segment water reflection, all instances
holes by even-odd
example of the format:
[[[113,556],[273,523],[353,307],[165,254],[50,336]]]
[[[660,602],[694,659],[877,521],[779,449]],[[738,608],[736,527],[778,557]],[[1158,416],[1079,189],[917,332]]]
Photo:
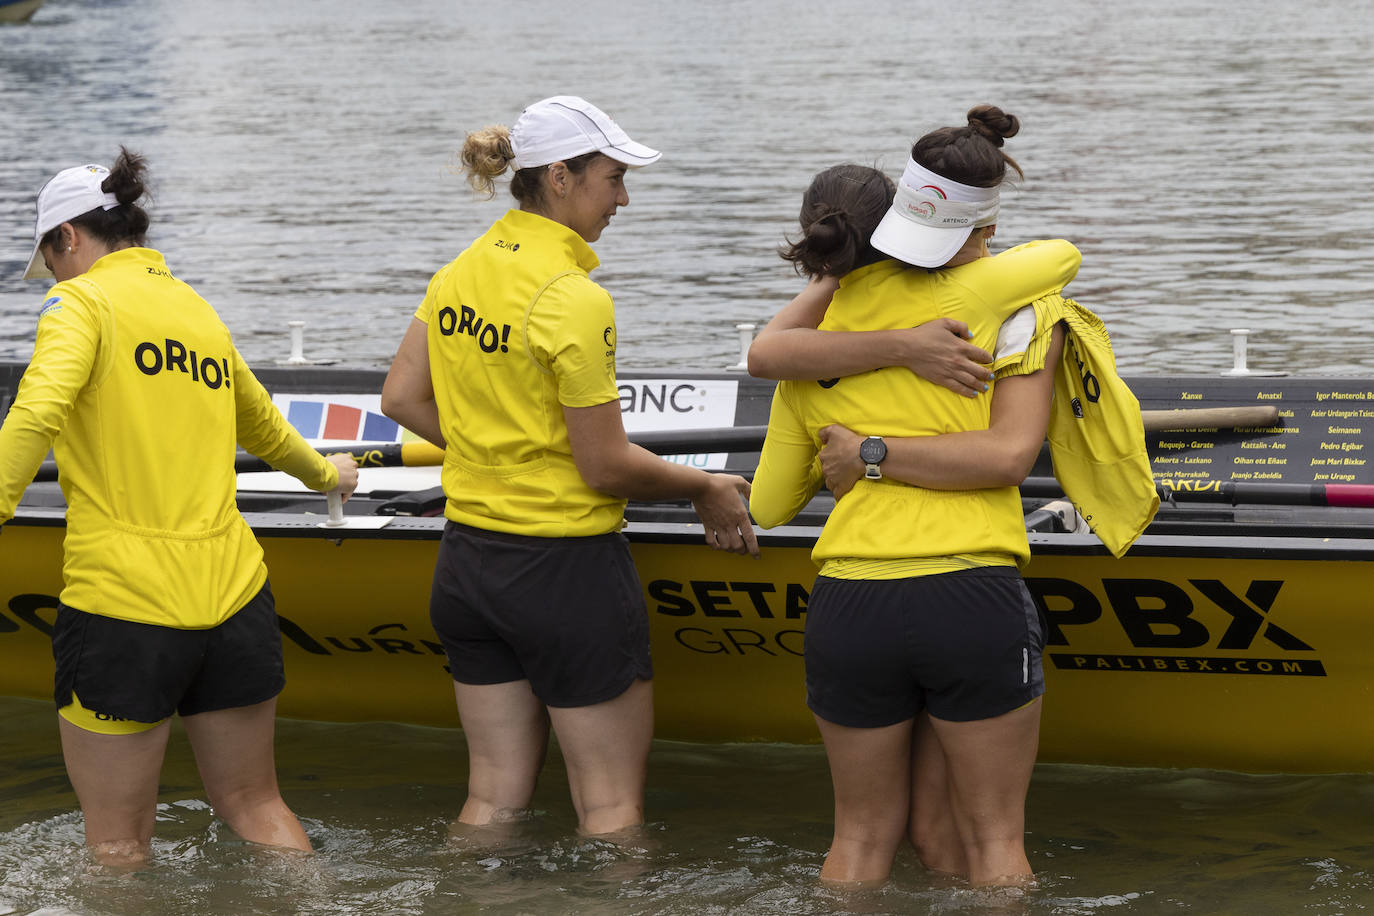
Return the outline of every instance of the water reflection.
[[[1170,912],[1288,914],[1297,910],[1349,912],[1374,901],[1374,846],[1367,829],[1374,777],[1247,776],[1227,773],[1062,766],[1037,767],[1028,804],[1028,852],[1042,886],[1024,896],[969,890],[956,880],[926,873],[908,849],[899,855],[890,884],[879,890],[848,894],[819,887],[817,878],[830,835],[830,793],[823,752],[818,746],[654,744],[647,799],[651,822],[640,835],[617,842],[579,836],[556,752],[536,794],[533,815],[500,836],[448,838],[448,822],[462,803],[465,753],[458,731],[392,725],[337,725],[284,721],[279,726],[279,760],[284,796],[299,814],[318,852],[310,858],[242,844],[213,818],[194,784],[194,764],[182,735],[172,736],[150,869],[133,876],[105,875],[80,854],[82,829],[56,754],[33,752],[56,744],[47,703],[0,699],[12,743],[0,750],[0,913],[67,912],[84,914],[417,913],[805,914],[833,913],[1074,914]]]
[[[1374,20],[1347,3],[1259,0],[1248,7],[1166,0],[1138,9],[1083,0],[965,5],[872,1],[634,4],[587,0],[575,8],[534,0],[478,16],[439,0],[406,3],[128,0],[51,0],[28,25],[0,30],[0,358],[28,358],[42,286],[17,279],[31,246],[32,195],[57,167],[111,156],[122,141],[150,155],[157,184],[154,239],[176,271],[218,306],[250,361],[286,355],[285,321],[308,320],[307,353],[386,364],[429,277],[508,205],[474,200],[446,166],[464,128],[504,121],[541,94],[581,91],[666,154],[661,164],[630,176],[631,203],[597,247],[619,314],[622,366],[718,367],[736,361],[735,322],[763,320],[800,285],[775,250],[795,220],[801,190],[816,170],[847,159],[899,170],[910,139],[987,99],[1022,115],[1026,126],[1008,147],[1029,176],[1006,200],[998,240],[1069,237],[1085,252],[1074,295],[1105,317],[1126,372],[1213,372],[1230,365],[1230,327],[1251,327],[1250,365],[1303,373],[1370,373],[1366,300],[1374,283],[1374,108],[1367,99]],[[392,726],[281,725],[282,784],[320,853],[307,863],[271,858],[224,835],[203,805],[185,746],[168,757],[154,868],[131,879],[92,875],[78,857],[81,831],[45,705],[0,699],[0,913],[449,913],[457,910],[658,913],[984,912],[994,902],[926,875],[907,853],[884,891],[840,897],[815,885],[830,833],[829,780],[818,748],[654,746],[646,852],[578,840],[557,766],[543,779],[537,817],[500,851],[448,844],[445,826],[461,804],[464,754],[457,733]],[[1346,911],[1374,905],[1371,777],[1245,777],[1215,773],[1040,767],[1031,791],[1028,848],[1043,888],[1013,905],[1035,914]]]
[[[154,239],[177,271],[218,305],[251,361],[286,355],[285,320],[309,320],[308,351],[362,363],[387,363],[429,276],[506,207],[506,201],[476,202],[444,167],[465,128],[511,118],[539,94],[575,88],[667,152],[662,164],[631,176],[631,204],[599,245],[603,281],[618,298],[622,366],[716,366],[735,361],[734,323],[763,320],[798,287],[776,252],[811,173],[848,158],[898,171],[911,138],[988,99],[1023,115],[1025,128],[1008,148],[1028,170],[1024,188],[1008,196],[998,240],[1067,236],[1085,251],[1083,271],[1071,291],[1106,318],[1126,372],[1214,371],[1229,364],[1229,327],[1254,327],[1254,366],[1314,373],[1370,371],[1363,330],[1374,204],[1374,111],[1367,102],[1369,21],[1334,4],[1260,3],[1246,14],[1180,0],[1151,5],[1148,23],[1131,10],[1074,0],[1034,6],[996,0],[975,17],[937,5],[916,18],[897,0],[858,5],[754,3],[746,16],[725,1],[637,7],[591,0],[569,19],[541,0],[499,17],[459,17],[441,0],[389,4],[243,1],[231,17],[209,2],[67,0],[46,6],[28,27],[6,29],[0,92],[10,129],[0,139],[0,212],[10,241],[0,252],[0,357],[28,357],[40,286],[18,280],[36,185],[61,164],[110,155],[121,140],[149,153],[159,182]],[[990,49],[990,66],[969,68],[964,58],[970,46]]]

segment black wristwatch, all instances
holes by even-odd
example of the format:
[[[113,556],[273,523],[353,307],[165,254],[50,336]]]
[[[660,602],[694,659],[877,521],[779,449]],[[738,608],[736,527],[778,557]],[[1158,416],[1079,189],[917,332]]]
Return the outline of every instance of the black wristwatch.
[[[880,465],[887,455],[887,447],[885,442],[881,437],[871,436],[863,440],[859,446],[859,456],[866,466],[864,477],[870,480],[877,480],[882,478]]]

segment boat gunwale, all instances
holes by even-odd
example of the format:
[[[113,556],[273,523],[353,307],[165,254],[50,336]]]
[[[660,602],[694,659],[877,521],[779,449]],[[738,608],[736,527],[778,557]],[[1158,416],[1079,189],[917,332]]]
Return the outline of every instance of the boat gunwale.
[[[1130,549],[1127,558],[1160,557],[1342,561],[1374,561],[1374,538],[1269,536],[1167,535],[1143,534]],[[325,540],[439,540],[446,520],[442,517],[394,516],[384,528],[321,527],[325,516],[307,513],[247,512],[242,514],[258,538],[303,538]],[[1092,534],[1028,532],[1032,556],[1110,556],[1108,549]],[[700,525],[672,522],[632,522],[622,531],[631,543],[670,544],[705,546]],[[781,526],[768,530],[757,530],[760,549],[810,547],[823,530],[818,526]],[[55,507],[23,507],[4,527],[65,527],[65,511]]]

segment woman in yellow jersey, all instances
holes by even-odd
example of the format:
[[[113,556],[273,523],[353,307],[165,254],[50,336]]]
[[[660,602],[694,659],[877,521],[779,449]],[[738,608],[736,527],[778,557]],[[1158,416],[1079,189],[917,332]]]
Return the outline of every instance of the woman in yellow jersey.
[[[55,453],[68,509],[60,606],[54,629],[55,693],[64,758],[85,818],[86,842],[100,863],[136,865],[146,861],[155,818],[159,775],[173,713],[181,714],[214,812],[245,840],[309,851],[311,843],[277,791],[273,747],[274,702],[284,683],[279,631],[261,549],[236,507],[235,443],[320,491],[338,488],[346,498],[356,485],[356,467],[349,456],[321,457],[287,424],[235,349],[230,334],[208,303],[172,274],[161,254],[143,245],[150,220],[138,203],[144,192],[145,161],[123,149],[111,170],[93,164],[63,170],[38,193],[35,244],[25,276],[56,278],[39,314],[34,354],[0,432],[0,524],[9,518],[49,448]]]
[[[967,875],[974,884],[1019,883],[1031,875],[1023,844],[1024,802],[1038,739],[1042,636],[1038,615],[1016,570],[1029,556],[1017,489],[1043,443],[1053,384],[1052,370],[1007,378],[984,395],[982,371],[966,364],[972,351],[948,347],[938,384],[886,365],[911,362],[891,349],[900,329],[937,320],[986,351],[994,351],[1002,323],[1028,302],[1064,286],[1077,270],[1077,253],[1065,242],[1031,243],[992,259],[986,248],[999,212],[997,190],[1011,161],[999,148],[1020,126],[1014,117],[985,105],[970,112],[968,126],[933,132],[916,143],[896,195],[883,175],[853,165],[821,173],[808,191],[802,210],[803,237],[786,254],[814,279],[786,319],[761,341],[759,363],[775,374],[824,380],[780,383],[750,503],[765,528],[787,521],[814,495],[822,480],[821,444],[833,436],[837,450],[822,456],[835,481],[836,505],[812,556],[822,567],[808,607],[806,654],[808,697],[827,749],[836,796],[835,837],[821,875],[826,881],[863,883],[883,880],[905,835],[930,868]],[[806,312],[825,315],[819,331],[799,332]],[[1063,335],[1055,331],[1048,364],[1057,364]],[[863,456],[863,476],[857,482],[845,468]],[[866,437],[856,446],[841,423]],[[836,329],[870,334],[826,335]]]
[[[383,390],[383,412],[445,449],[446,526],[433,583],[430,615],[449,657],[460,718],[469,744],[468,795],[457,823],[482,826],[515,817],[528,805],[546,749],[550,722],[563,754],[581,830],[594,835],[642,823],[645,771],[652,730],[652,696],[646,607],[621,529],[626,499],[691,498],[714,548],[758,554],[744,500],[749,484],[734,475],[713,475],[667,462],[629,443],[623,428],[615,372],[616,332],[611,297],[587,276],[599,263],[591,247],[627,198],[625,171],[655,162],[661,154],[633,140],[603,112],[578,97],[558,96],[527,107],[511,129],[492,127],[468,135],[461,156],[475,190],[494,193],[493,179],[512,167],[511,191],[518,204],[434,277],[399,349]]]

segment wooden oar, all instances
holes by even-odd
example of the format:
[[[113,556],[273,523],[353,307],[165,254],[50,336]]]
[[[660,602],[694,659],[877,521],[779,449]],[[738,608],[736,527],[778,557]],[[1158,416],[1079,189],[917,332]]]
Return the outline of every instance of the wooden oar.
[[[1231,505],[1290,505],[1365,508],[1374,507],[1374,484],[1297,484],[1233,481],[1189,481],[1176,486],[1162,482],[1156,484],[1156,489],[1163,501],[1223,503]],[[1054,477],[1026,478],[1020,486],[1023,497],[1052,498],[1062,496],[1065,491]]]
[[[764,425],[735,427],[639,432],[629,434],[629,440],[657,454],[694,454],[739,451],[756,451],[761,448],[767,429]],[[316,448],[323,455],[346,453],[351,455],[361,468],[421,467],[442,465],[443,451],[426,440],[403,443],[378,443]],[[235,459],[235,471],[239,473],[264,472],[274,470],[266,461],[241,451]],[[53,461],[45,461],[35,476],[34,481],[52,481],[57,479],[57,467]]]
[[[1251,405],[1235,407],[1188,408],[1141,411],[1145,430],[1149,432],[1206,429],[1264,428],[1276,425],[1279,419],[1277,406],[1271,405]]]
[[[767,430],[767,426],[747,426],[638,432],[629,434],[629,440],[657,454],[696,454],[726,452],[752,452],[761,449]],[[1142,414],[1146,431],[1158,431],[1219,428],[1244,428],[1273,426],[1278,420],[1277,409],[1269,404],[1256,406],[1158,410],[1143,410]],[[434,466],[442,464],[443,451],[426,441],[403,443],[380,443],[339,447],[322,447],[317,450],[324,454],[348,452],[363,468]],[[241,474],[273,470],[267,463],[249,454],[240,453],[235,462],[235,470]],[[54,462],[44,462],[34,480],[49,481],[58,479]]]

